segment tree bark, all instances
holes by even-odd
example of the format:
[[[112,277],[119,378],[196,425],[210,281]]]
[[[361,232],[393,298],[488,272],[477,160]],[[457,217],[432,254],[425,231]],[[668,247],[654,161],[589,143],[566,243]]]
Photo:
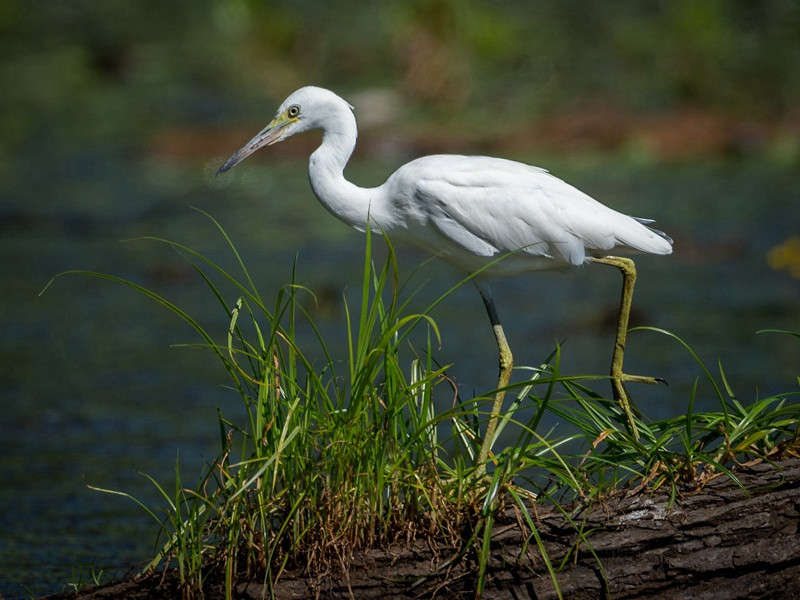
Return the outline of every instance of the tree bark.
[[[585,524],[586,542],[579,543],[575,529],[558,510],[538,508],[539,529],[552,563],[557,567],[566,554],[578,544],[579,552],[573,553],[556,577],[563,597],[572,600],[606,598],[623,599],[800,598],[800,460],[792,459],[773,465],[762,463],[736,472],[742,488],[724,475],[711,480],[698,492],[671,503],[667,493],[645,494],[616,498],[575,515],[572,521]],[[440,577],[424,578],[447,558],[435,556],[428,546],[422,544],[396,555],[383,551],[372,551],[351,570],[348,580],[342,577],[312,582],[298,578],[285,578],[279,582],[276,598],[330,598],[475,597],[475,563],[463,559]],[[509,508],[495,524],[485,599],[558,598],[555,588],[533,540],[522,533],[513,510]],[[251,584],[238,588],[244,598],[262,598],[263,587]]]
[[[537,507],[538,529],[553,565],[557,568],[566,559],[556,578],[563,598],[573,600],[605,598],[624,599],[689,599],[800,598],[800,459],[789,459],[773,465],[764,463],[736,470],[741,487],[724,475],[711,480],[700,491],[671,502],[666,493],[642,493],[629,497],[620,496],[573,514],[573,523],[582,523],[585,539],[580,541],[573,525],[554,507]],[[348,574],[311,579],[300,573],[285,573],[274,589],[275,599],[321,598],[325,599],[412,598],[475,598],[477,565],[469,556],[447,563],[450,556],[421,541],[411,548],[374,550],[356,559]],[[559,597],[535,543],[521,528],[513,507],[500,514],[494,526],[484,599],[553,599]],[[154,587],[152,576],[148,582],[140,580],[123,582],[68,596],[69,598],[162,598],[166,589]],[[263,584],[251,583],[236,586],[237,597],[258,599],[271,597]]]

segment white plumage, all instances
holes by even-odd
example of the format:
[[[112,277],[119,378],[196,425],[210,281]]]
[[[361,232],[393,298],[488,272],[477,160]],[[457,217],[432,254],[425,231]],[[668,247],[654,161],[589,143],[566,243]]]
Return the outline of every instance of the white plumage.
[[[313,128],[323,130],[322,143],[309,160],[309,179],[316,197],[334,216],[362,231],[368,228],[420,246],[471,273],[486,267],[480,275],[506,275],[527,271],[564,268],[595,261],[620,267],[625,278],[624,292],[612,370],[615,397],[621,402],[635,434],[635,426],[622,383],[629,380],[654,382],[650,379],[622,374],[622,356],[635,271],[631,260],[607,256],[640,252],[665,255],[672,252],[672,240],[663,233],[647,226],[651,221],[628,216],[611,209],[540,168],[504,159],[479,156],[435,155],[417,159],[399,168],[382,186],[364,189],[345,180],[343,172],[356,144],[357,128],[351,105],[332,92],[318,87],[304,87],[291,94],[280,106],[274,119],[220,168],[222,174],[260,148]],[[483,470],[513,361],[486,282],[477,281],[501,351],[499,390],[478,459],[478,467]]]
[[[493,264],[487,274],[504,275],[531,270],[553,269],[584,263],[588,257],[607,255],[613,251],[664,254],[671,252],[671,243],[663,234],[649,228],[636,219],[612,210],[542,169],[503,159],[474,156],[436,155],[417,159],[400,168],[379,190],[379,194],[395,199],[393,212],[402,216],[394,228],[402,239],[422,245],[468,271],[474,271],[501,255],[516,253]]]
[[[332,92],[316,87],[304,87],[290,95],[279,108],[276,119],[220,168],[223,173],[260,147],[313,128],[323,129],[323,143],[310,158],[310,182],[317,197],[332,214],[361,231],[368,227],[423,247],[468,271],[475,271],[503,254],[518,253],[495,263],[485,274],[502,275],[531,270],[553,269],[584,263],[588,257],[619,253],[639,252],[670,254],[672,240],[634,218],[612,210],[542,169],[509,160],[481,156],[435,155],[417,159],[399,168],[382,186],[362,189],[344,180],[343,170],[356,144],[357,130],[351,106]],[[296,116],[286,114],[291,107],[298,107]]]

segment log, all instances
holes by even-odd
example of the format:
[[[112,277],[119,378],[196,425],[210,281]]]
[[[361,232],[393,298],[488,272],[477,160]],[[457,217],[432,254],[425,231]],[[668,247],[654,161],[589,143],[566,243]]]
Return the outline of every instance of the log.
[[[563,598],[574,600],[605,598],[624,599],[800,598],[800,458],[771,464],[763,463],[736,470],[741,487],[726,476],[717,476],[697,491],[671,501],[666,492],[641,493],[628,497],[621,495],[579,511],[572,519],[584,524],[585,540],[580,541],[577,532],[560,511],[552,507],[537,507],[538,527],[553,565],[558,566],[567,555],[566,565],[556,575]],[[299,572],[285,574],[276,585],[274,597],[282,599],[318,598],[339,599],[426,597],[451,598],[474,598],[477,580],[475,558],[468,555],[448,564],[448,557],[433,545],[420,540],[410,548],[373,550],[356,559],[347,575],[335,574],[312,579]],[[537,548],[520,526],[514,507],[503,510],[495,522],[484,599],[556,599],[558,595]],[[131,581],[87,591],[76,597],[86,599],[160,597]],[[259,599],[270,596],[260,582],[237,585],[237,597]]]
[[[667,493],[642,493],[628,498],[622,496],[592,507],[575,516],[573,521],[583,524],[596,559],[583,542],[557,577],[562,596],[571,600],[609,598],[619,600],[639,598],[691,599],[712,598],[800,598],[800,460],[793,459],[773,465],[762,463],[736,472],[742,488],[724,475],[711,480],[698,492],[671,503]],[[278,598],[307,598],[319,593],[321,598],[377,598],[416,597],[435,594],[441,597],[475,597],[475,562],[463,561],[440,578],[422,579],[438,561],[426,544],[419,545],[398,555],[373,550],[351,572],[348,579],[312,582],[298,578],[279,581]],[[484,597],[494,599],[536,598],[544,600],[558,597],[541,557],[522,552],[527,541],[511,508],[495,524],[491,558]],[[553,564],[557,565],[579,540],[576,531],[559,510],[539,508],[539,530]],[[261,598],[261,586],[250,584],[238,589],[245,598]]]

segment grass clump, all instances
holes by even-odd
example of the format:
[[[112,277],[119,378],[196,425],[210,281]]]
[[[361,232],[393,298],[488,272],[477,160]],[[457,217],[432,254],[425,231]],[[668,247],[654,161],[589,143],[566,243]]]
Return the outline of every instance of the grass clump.
[[[175,486],[169,491],[151,478],[166,502],[165,544],[149,566],[175,566],[186,592],[200,592],[208,575],[223,576],[228,595],[236,581],[258,579],[274,583],[285,567],[310,564],[320,571],[346,566],[355,551],[412,540],[422,533],[457,545],[459,500],[466,474],[465,466],[450,462],[445,469],[437,433],[444,416],[437,416],[433,406],[433,388],[444,381],[442,368],[433,365],[431,347],[440,336],[434,321],[425,314],[407,314],[399,300],[398,272],[392,252],[382,266],[372,264],[369,234],[359,308],[353,311],[347,306],[347,361],[337,361],[332,355],[304,305],[311,291],[294,282],[283,287],[270,307],[263,301],[234,245],[220,228],[241,269],[238,277],[186,246],[160,239],[178,251],[195,267],[230,320],[225,343],[217,343],[198,321],[165,298],[134,283],[103,274],[89,273],[131,286],[177,314],[198,332],[205,346],[221,360],[244,403],[245,423],[233,423],[219,413],[221,451],[193,490],[183,486],[177,467]],[[300,323],[315,332],[317,343],[312,357],[296,344],[296,329]],[[417,356],[406,341],[411,331],[425,326],[428,346]],[[407,365],[400,364],[401,347],[413,351]],[[229,303],[223,287],[236,290],[235,302]],[[159,522],[155,511],[142,505]]]
[[[721,367],[715,377],[683,341],[665,330],[649,330],[684,345],[697,363],[720,409],[698,414],[693,409],[700,388],[697,381],[684,415],[656,422],[637,416],[638,440],[628,432],[626,416],[616,403],[587,386],[598,379],[608,389],[608,378],[561,374],[559,347],[540,366],[519,368],[527,377],[507,388],[511,399],[498,425],[488,466],[475,463],[494,389],[477,398],[460,399],[432,355],[440,332],[428,313],[444,296],[420,313],[408,312],[391,247],[382,266],[372,262],[372,237],[367,233],[361,300],[355,309],[346,304],[347,360],[335,359],[304,305],[311,291],[293,281],[282,288],[270,306],[263,300],[234,244],[214,220],[237,262],[239,273],[236,277],[212,260],[183,245],[159,239],[181,253],[203,279],[229,320],[224,342],[219,342],[195,319],[162,296],[129,281],[102,274],[88,273],[133,287],[168,308],[192,326],[224,366],[243,401],[245,421],[236,424],[219,413],[220,453],[194,487],[185,486],[177,466],[174,486],[168,489],[152,479],[164,498],[167,519],[141,504],[161,524],[162,544],[147,569],[174,568],[185,597],[201,597],[211,583],[232,596],[237,582],[262,581],[268,594],[286,568],[309,568],[317,575],[334,570],[346,571],[353,555],[368,548],[407,545],[421,538],[440,549],[447,565],[464,558],[474,563],[474,586],[479,595],[486,581],[495,518],[504,507],[516,507],[520,525],[531,539],[524,552],[541,556],[558,593],[557,571],[567,563],[551,564],[536,525],[535,503],[552,503],[570,519],[589,503],[619,493],[666,487],[673,498],[700,488],[710,478],[723,473],[735,480],[737,466],[751,460],[771,460],[797,450],[800,412],[796,391],[743,404],[732,392]],[[563,432],[540,432],[539,425],[548,412],[565,424]],[[311,353],[299,346],[297,332],[301,326],[311,330],[317,342]],[[445,406],[434,399],[439,388],[449,399]],[[411,343],[413,333],[425,340],[420,349]],[[576,522],[578,539],[587,541]]]

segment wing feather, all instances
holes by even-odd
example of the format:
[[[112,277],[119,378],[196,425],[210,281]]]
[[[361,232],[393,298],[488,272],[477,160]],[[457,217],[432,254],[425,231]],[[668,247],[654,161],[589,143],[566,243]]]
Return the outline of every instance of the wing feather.
[[[450,244],[463,253],[486,257],[513,252],[546,259],[553,263],[579,265],[589,256],[606,254],[611,251],[628,250],[665,254],[671,251],[670,239],[636,219],[613,210],[542,169],[503,159],[449,155],[439,155],[418,159],[401,168],[387,183],[394,185],[396,190],[413,190],[408,194],[395,194],[409,218],[439,237],[442,244]],[[432,241],[429,235],[426,245],[430,246]]]

